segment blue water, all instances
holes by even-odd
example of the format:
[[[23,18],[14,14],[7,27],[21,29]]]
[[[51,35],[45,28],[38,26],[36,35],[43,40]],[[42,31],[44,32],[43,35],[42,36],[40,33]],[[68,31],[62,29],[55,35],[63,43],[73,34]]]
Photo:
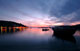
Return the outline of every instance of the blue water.
[[[26,30],[13,33],[9,33],[1,34],[0,37],[0,51],[80,51],[80,31],[76,31],[74,35],[72,36],[75,38],[75,42],[62,39],[58,38],[54,36],[53,37],[53,32],[50,28],[49,31],[42,31],[42,28],[29,28],[27,29]]]

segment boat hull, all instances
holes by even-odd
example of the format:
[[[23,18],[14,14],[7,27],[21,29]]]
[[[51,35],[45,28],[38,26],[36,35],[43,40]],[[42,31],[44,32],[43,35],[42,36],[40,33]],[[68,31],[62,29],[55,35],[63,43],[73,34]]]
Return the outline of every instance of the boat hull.
[[[61,36],[72,36],[75,32],[76,31],[75,27],[71,26],[60,26],[52,28],[53,32],[54,30],[54,35]]]

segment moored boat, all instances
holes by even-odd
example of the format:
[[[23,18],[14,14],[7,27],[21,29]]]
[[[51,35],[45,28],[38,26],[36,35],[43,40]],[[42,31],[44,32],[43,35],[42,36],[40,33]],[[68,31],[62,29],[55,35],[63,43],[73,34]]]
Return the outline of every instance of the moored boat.
[[[44,28],[43,27],[42,31],[48,31],[50,29]]]
[[[55,26],[57,27],[53,27],[52,30],[54,31],[54,35],[61,36],[72,36],[76,31],[76,30],[75,26]]]

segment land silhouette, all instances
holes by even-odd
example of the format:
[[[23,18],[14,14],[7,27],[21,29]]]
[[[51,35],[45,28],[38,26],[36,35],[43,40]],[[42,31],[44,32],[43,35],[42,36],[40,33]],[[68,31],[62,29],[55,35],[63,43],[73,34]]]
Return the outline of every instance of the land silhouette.
[[[23,24],[10,21],[8,21],[0,20],[0,33],[3,33],[1,34],[6,33],[10,33],[20,31],[21,31],[25,29],[29,27],[24,25]]]
[[[19,26],[28,27],[24,25],[23,24],[10,21],[8,21],[0,20],[0,26],[9,27],[17,27]]]

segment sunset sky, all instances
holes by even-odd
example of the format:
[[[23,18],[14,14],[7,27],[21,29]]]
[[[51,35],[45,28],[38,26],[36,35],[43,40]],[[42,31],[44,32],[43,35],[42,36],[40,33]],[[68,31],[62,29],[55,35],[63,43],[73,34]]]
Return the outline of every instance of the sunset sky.
[[[44,26],[59,25],[72,25],[79,24],[80,22],[80,0],[0,0],[0,20],[5,20],[12,21],[24,24],[24,25],[33,26],[43,26],[46,25]]]

